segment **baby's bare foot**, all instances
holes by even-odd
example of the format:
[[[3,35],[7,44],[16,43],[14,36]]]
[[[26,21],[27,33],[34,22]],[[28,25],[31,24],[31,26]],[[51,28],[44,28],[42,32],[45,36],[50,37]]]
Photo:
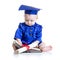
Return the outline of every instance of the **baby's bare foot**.
[[[40,51],[45,52],[52,50],[52,46],[47,46],[45,47]]]

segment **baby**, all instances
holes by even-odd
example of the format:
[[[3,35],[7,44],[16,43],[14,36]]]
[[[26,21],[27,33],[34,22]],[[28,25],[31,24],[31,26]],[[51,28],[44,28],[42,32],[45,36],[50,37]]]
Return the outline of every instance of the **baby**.
[[[14,40],[18,42],[18,43],[17,45],[14,41],[12,45],[14,50],[14,51],[18,51],[16,50],[23,47],[23,45],[26,45],[30,47],[31,44],[32,46],[38,48],[39,48],[41,52],[46,52],[52,50],[52,46],[48,45],[50,46],[46,46],[44,42],[41,40],[42,36],[42,25],[37,24],[36,21],[38,19],[38,15],[37,14],[40,9],[34,7],[23,5],[21,5],[19,9],[20,10],[25,10],[25,13],[24,18],[25,16],[25,21],[22,23],[20,23],[15,33]],[[29,48],[25,46],[25,47],[29,49]],[[33,45],[34,45],[35,46],[33,46]]]

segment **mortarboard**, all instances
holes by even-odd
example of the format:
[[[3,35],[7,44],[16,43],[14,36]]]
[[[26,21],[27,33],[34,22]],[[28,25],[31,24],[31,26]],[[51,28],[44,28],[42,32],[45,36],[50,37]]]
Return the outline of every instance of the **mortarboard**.
[[[32,14],[36,15],[37,14],[40,9],[41,11],[41,9],[29,6],[25,5],[21,5],[19,8],[19,10],[25,10],[25,14]]]

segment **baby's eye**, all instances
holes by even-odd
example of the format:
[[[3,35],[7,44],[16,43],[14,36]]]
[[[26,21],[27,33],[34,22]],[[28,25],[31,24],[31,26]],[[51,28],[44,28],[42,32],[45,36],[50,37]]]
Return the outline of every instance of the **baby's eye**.
[[[28,21],[30,20],[25,20]]]
[[[30,21],[33,22],[33,20]]]

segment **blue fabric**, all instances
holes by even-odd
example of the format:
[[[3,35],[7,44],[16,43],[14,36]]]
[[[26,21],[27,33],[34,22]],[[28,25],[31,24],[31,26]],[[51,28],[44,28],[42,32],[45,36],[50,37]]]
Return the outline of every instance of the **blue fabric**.
[[[40,9],[41,11],[41,9],[29,6],[23,5],[22,4],[19,8],[19,10],[25,10],[25,14],[32,14],[36,15],[37,14]]]
[[[35,41],[37,40],[41,43],[42,42],[41,37],[42,39],[42,26],[36,23],[34,25],[30,26],[29,26],[24,23],[20,23],[16,31],[14,38],[16,41],[16,37],[17,38],[21,39],[22,43],[26,44],[30,44]]]
[[[25,10],[25,14],[32,14],[37,15],[37,12],[39,11],[35,10]]]

